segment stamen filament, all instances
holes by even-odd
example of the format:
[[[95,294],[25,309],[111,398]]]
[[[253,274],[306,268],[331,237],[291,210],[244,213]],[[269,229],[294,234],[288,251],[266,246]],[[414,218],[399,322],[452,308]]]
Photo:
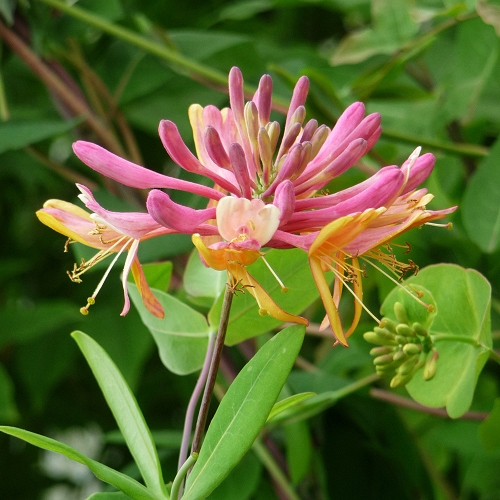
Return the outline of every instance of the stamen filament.
[[[260,256],[274,277],[281,287],[283,293],[289,292],[288,291],[289,289],[284,284],[279,277],[275,272],[267,261],[264,256]]]

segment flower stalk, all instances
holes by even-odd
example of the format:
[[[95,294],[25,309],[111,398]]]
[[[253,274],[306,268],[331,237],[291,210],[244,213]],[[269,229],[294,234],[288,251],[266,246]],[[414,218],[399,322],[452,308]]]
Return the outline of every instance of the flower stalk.
[[[191,450],[191,454],[198,453],[200,450],[207,417],[211,399],[215,383],[224,344],[234,292],[230,284],[227,283],[223,301],[219,326],[206,383],[200,407]]]

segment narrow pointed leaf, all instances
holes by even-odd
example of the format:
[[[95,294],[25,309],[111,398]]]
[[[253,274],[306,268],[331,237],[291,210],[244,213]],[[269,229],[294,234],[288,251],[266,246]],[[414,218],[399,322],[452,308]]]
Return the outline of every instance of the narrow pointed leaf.
[[[264,345],[242,370],[230,387],[222,401],[211,423],[201,449],[199,457],[187,481],[185,493],[183,500],[202,500],[220,484],[251,446],[265,422],[286,380],[301,347],[306,329],[300,325],[294,325],[283,330]]]
[[[1,426],[0,431],[23,440],[40,448],[57,453],[61,454],[72,460],[87,466],[97,478],[115,487],[132,499],[137,500],[157,500],[164,497],[155,495],[141,484],[128,476],[98,462],[87,457],[73,448],[67,445],[47,437],[21,429],[7,426]]]
[[[121,431],[127,443],[129,449],[141,473],[148,488],[159,498],[168,498],[163,479],[157,451],[150,431],[134,396],[117,367],[102,348],[90,337],[82,332],[73,332],[72,335],[85,357],[99,385]]]

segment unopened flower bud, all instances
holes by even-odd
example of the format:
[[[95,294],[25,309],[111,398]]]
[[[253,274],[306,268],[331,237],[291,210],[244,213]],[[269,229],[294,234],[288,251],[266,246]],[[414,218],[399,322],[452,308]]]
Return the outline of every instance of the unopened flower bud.
[[[397,325],[394,321],[389,318],[384,317],[380,322],[379,327],[388,329],[391,333],[396,333],[396,329]]]
[[[418,336],[427,336],[428,334],[427,330],[421,324],[417,322],[415,322],[416,323],[413,323],[412,328]]]
[[[363,336],[366,341],[370,343],[382,346],[396,346],[398,345],[394,339],[385,339],[379,336],[374,332],[373,331],[369,331],[364,333]]]
[[[418,361],[418,358],[413,356],[403,363],[398,369],[398,373],[401,375],[406,375],[413,372],[414,369]]]
[[[394,360],[395,362],[399,362],[403,360],[407,357],[405,353],[402,349],[399,349],[394,355]]]
[[[378,356],[391,353],[394,351],[394,348],[389,346],[378,346],[380,347],[375,347],[370,350],[370,354],[373,356]]]
[[[394,312],[398,323],[403,323],[408,324],[408,318],[406,310],[403,304],[399,302],[395,302],[394,307]]]
[[[415,337],[416,335],[414,331],[407,325],[403,323],[401,323],[396,326],[396,333],[403,336],[408,337]]]
[[[376,357],[373,361],[373,364],[377,366],[380,365],[385,365],[389,364],[393,362],[393,355],[391,354],[387,354]]]
[[[395,340],[396,338],[396,342],[400,345],[403,345],[407,343],[408,343],[408,341],[407,337],[400,335],[396,335]]]
[[[435,350],[434,349],[431,356],[425,365],[423,375],[424,380],[428,381],[432,379],[435,375],[437,370],[437,361],[439,357],[439,353]]]
[[[393,388],[403,387],[405,385],[412,379],[412,374],[400,375],[402,374],[398,373],[392,379],[390,383],[390,387]]]
[[[386,329],[384,328],[376,327],[375,326],[374,331],[379,337],[386,339],[395,339],[395,337],[393,333]]]
[[[418,344],[410,343],[407,344],[403,346],[403,351],[408,355],[414,355],[419,354],[422,350],[422,346]]]

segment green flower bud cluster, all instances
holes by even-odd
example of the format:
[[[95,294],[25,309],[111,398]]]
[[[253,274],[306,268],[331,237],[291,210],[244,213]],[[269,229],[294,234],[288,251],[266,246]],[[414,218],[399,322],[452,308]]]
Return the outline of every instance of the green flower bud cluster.
[[[420,368],[424,367],[423,377],[426,381],[433,378],[437,370],[437,360],[439,355],[434,346],[432,340],[424,326],[416,322],[410,325],[406,309],[402,303],[396,302],[394,306],[394,311],[397,322],[384,317],[378,326],[363,335],[366,341],[376,345],[369,353],[375,357],[373,361],[377,373],[381,375],[393,375],[389,385],[393,388],[405,386]]]

